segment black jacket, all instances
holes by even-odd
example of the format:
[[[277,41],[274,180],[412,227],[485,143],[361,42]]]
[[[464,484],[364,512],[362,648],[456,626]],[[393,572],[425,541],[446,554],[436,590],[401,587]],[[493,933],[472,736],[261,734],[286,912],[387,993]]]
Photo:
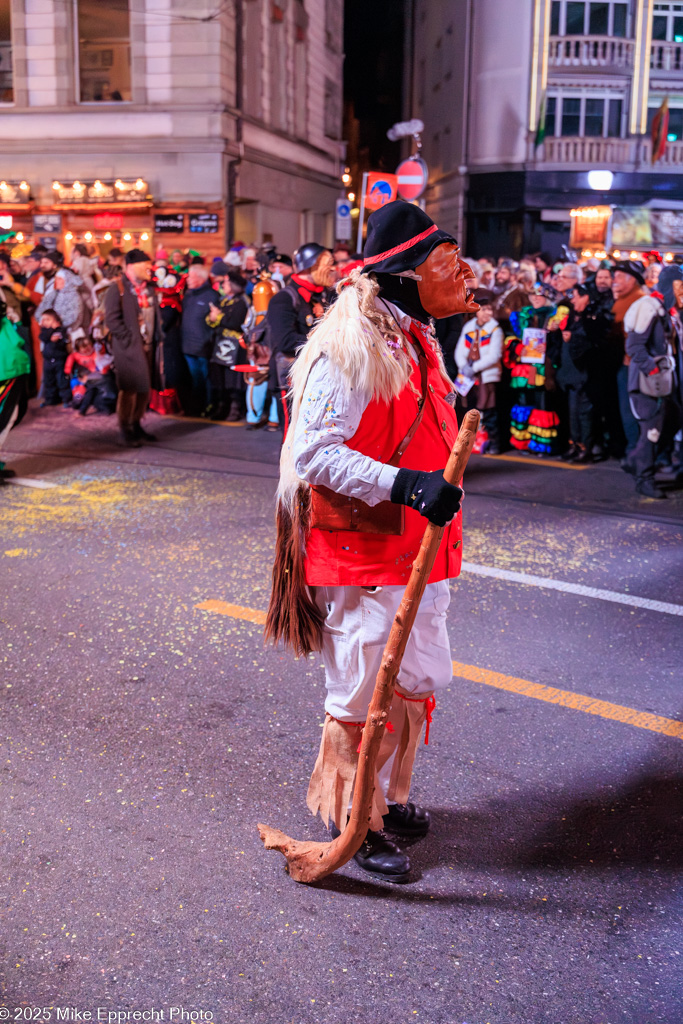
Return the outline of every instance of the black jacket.
[[[268,330],[268,342],[274,355],[278,353],[291,357],[295,356],[297,351],[306,341],[309,332],[314,323],[313,302],[305,300],[296,284],[290,283],[270,299],[267,312]]]
[[[218,304],[220,297],[208,281],[199,288],[187,290],[183,300],[182,323],[182,353],[191,356],[209,358],[213,347],[213,329],[206,323],[206,318],[210,311],[210,304]]]

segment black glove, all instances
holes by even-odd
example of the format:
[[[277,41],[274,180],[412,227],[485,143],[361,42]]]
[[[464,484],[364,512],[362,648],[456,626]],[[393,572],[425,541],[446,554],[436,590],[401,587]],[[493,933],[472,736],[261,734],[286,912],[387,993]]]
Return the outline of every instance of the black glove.
[[[391,493],[391,501],[413,508],[437,526],[445,526],[459,511],[463,490],[446,482],[441,470],[426,472],[402,468],[398,471]]]

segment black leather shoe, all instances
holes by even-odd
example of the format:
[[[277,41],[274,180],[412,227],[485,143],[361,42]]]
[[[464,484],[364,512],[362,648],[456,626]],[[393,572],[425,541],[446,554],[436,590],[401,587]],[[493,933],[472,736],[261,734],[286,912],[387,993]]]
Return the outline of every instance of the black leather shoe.
[[[592,452],[585,449],[580,449],[578,453],[574,457],[569,460],[572,464],[590,464],[594,461],[593,458]]]
[[[569,447],[565,452],[560,455],[560,459],[563,461],[569,461],[576,457],[575,456],[579,454],[580,450],[579,446],[575,443],[571,443]]]
[[[426,835],[430,827],[431,817],[427,810],[412,803],[406,804],[395,804],[389,805],[388,813],[383,817],[384,829],[392,833],[407,837],[420,837]]]
[[[658,500],[666,499],[667,496],[665,491],[660,488],[651,479],[647,479],[636,483],[636,492],[646,497]]]
[[[408,856],[394,843],[387,838],[382,831],[374,831],[370,830],[358,853],[353,858],[360,868],[379,879],[396,884],[402,884],[409,881],[410,863]],[[341,835],[339,831],[331,822],[330,827],[330,834],[335,838]]]

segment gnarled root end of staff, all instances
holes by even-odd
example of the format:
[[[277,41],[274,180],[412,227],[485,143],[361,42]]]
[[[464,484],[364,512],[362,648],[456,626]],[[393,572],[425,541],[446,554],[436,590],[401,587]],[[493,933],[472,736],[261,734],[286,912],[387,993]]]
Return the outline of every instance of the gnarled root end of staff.
[[[293,880],[303,883],[311,883],[321,880],[348,862],[360,847],[367,831],[367,827],[357,826],[330,842],[297,841],[279,830],[258,822],[257,828],[266,849],[275,849],[282,853],[287,862],[287,870]]]

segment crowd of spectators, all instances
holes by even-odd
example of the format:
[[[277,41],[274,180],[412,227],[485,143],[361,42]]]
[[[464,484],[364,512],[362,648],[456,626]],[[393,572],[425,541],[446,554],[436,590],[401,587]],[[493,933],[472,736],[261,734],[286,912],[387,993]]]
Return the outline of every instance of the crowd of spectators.
[[[334,286],[361,260],[343,244],[330,251],[312,242],[290,256],[270,248],[235,243],[222,259],[207,262],[199,252],[157,249],[154,259],[142,251],[111,249],[103,260],[92,246],[75,245],[68,258],[38,246],[22,254],[0,250],[0,308],[22,337],[31,361],[29,387],[42,406],[58,405],[81,414],[118,412],[121,443],[135,447],[155,437],[140,424],[148,408],[160,413],[178,413],[271,430],[286,429],[287,407],[283,400],[289,367],[313,322],[335,298]],[[459,315],[436,323],[436,332],[462,410],[476,406],[483,414],[477,450],[494,455],[511,449],[582,464],[614,458],[635,477],[638,491],[648,497],[664,497],[656,472],[681,479],[681,307],[683,303],[683,271],[678,264],[664,265],[655,252],[636,260],[554,261],[546,252],[520,259],[470,259],[480,309],[471,320]]]

